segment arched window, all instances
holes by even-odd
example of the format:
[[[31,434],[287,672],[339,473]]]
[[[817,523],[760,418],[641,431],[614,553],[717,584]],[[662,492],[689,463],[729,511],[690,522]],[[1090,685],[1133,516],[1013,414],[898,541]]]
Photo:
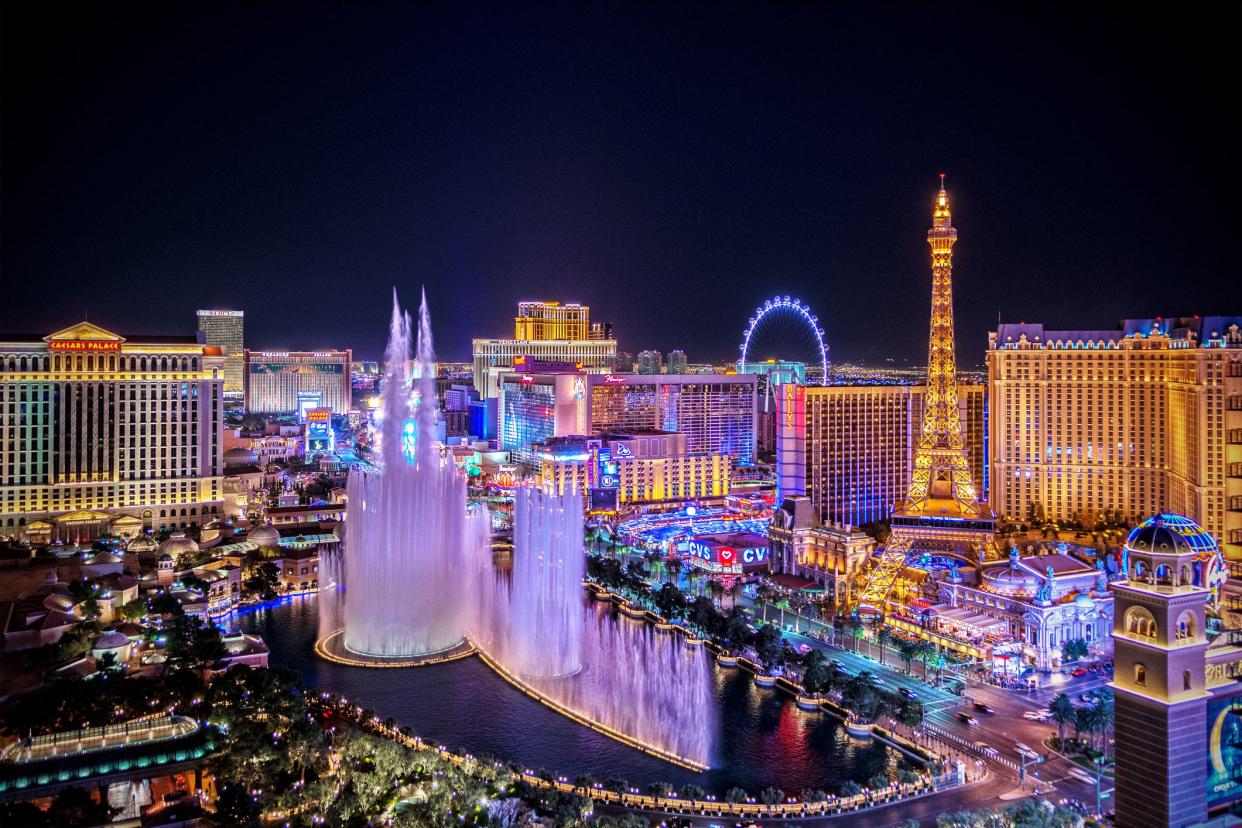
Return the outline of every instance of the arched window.
[[[1146,682],[1146,673],[1145,666],[1139,662],[1134,665],[1134,683],[1138,686],[1145,686]]]
[[[1176,638],[1180,640],[1194,639],[1197,634],[1197,627],[1195,614],[1188,610],[1178,616]]]
[[[1192,688],[1192,681],[1191,672],[1187,669],[1183,674],[1183,683],[1185,691],[1190,691]]]
[[[1127,634],[1132,636],[1154,640],[1158,634],[1154,617],[1146,608],[1135,606],[1128,609],[1124,617],[1124,629]]]

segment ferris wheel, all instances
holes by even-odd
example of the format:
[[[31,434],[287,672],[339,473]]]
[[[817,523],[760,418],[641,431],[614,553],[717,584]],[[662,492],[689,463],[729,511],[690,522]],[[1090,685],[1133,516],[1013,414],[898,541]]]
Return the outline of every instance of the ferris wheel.
[[[786,295],[773,297],[756,308],[743,334],[738,363],[738,373],[762,373],[764,366],[782,363],[805,365],[805,381],[815,384],[825,383],[828,371],[828,347],[824,339],[825,333],[810,308],[799,300]]]

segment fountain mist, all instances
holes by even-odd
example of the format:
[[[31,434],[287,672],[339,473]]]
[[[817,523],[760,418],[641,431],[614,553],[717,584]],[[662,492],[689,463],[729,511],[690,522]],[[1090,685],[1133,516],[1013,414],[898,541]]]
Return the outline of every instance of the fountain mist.
[[[411,322],[400,310],[395,293],[379,414],[380,469],[369,472],[351,471],[348,484],[349,509],[340,576],[345,586],[342,613],[345,647],[355,654],[385,658],[427,655],[451,649],[463,641],[466,618],[464,597],[467,563],[478,560],[470,548],[479,542],[478,518],[467,516],[465,484],[451,463],[443,462],[435,439],[436,409],[434,354],[425,295],[419,310],[415,377],[410,374]]]

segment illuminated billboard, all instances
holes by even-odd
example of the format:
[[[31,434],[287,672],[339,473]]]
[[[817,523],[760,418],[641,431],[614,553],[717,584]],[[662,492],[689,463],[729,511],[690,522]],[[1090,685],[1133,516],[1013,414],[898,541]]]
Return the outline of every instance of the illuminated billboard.
[[[1210,810],[1242,798],[1242,700],[1237,695],[1209,700],[1207,707],[1208,744],[1207,769],[1207,805]]]
[[[331,420],[332,414],[331,409],[318,407],[307,409],[305,416],[306,425],[305,434],[306,455],[311,456],[319,452],[331,454],[334,450],[334,434]]]

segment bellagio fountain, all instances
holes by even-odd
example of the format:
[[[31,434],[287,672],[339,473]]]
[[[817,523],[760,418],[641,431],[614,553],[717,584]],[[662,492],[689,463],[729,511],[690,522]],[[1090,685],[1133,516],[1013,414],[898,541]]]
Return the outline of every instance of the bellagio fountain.
[[[423,667],[477,653],[498,675],[547,706],[585,726],[658,757],[698,771],[711,765],[717,728],[711,659],[704,649],[588,601],[584,589],[583,501],[580,495],[520,488],[515,495],[513,570],[496,569],[490,554],[488,512],[469,505],[464,479],[436,442],[435,360],[426,300],[420,305],[414,361],[410,359],[411,322],[394,301],[378,420],[380,461],[375,471],[352,471],[348,483],[349,506],[343,550],[322,563],[319,656],[357,667]]]

